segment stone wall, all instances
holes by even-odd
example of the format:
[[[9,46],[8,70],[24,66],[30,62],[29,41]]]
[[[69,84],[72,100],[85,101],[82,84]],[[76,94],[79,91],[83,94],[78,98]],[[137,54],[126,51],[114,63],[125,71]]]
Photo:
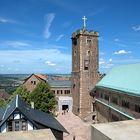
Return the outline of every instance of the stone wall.
[[[119,111],[132,117],[133,118],[140,118],[140,111],[139,113],[135,111],[135,105],[136,105],[140,106],[140,97],[132,96],[131,95],[120,91],[107,89],[108,88],[97,88],[96,92],[97,97],[96,98],[102,102],[118,110],[118,112],[112,109],[97,101],[96,102],[96,111],[98,115],[97,116],[99,122],[113,121],[117,120],[119,121],[126,120],[130,119],[130,118],[124,115],[119,113]],[[121,105],[123,100],[129,102],[129,106],[128,108]],[[112,101],[113,97],[117,98],[118,103],[117,104]],[[105,98],[106,94],[107,95],[109,96],[109,100],[107,101]]]
[[[82,118],[83,118],[89,114],[91,113],[91,102],[90,91],[92,90],[99,79],[98,68],[98,33],[92,31],[90,32],[86,30],[80,30],[78,31],[73,33],[72,38],[72,87],[73,107],[73,113],[80,116]]]

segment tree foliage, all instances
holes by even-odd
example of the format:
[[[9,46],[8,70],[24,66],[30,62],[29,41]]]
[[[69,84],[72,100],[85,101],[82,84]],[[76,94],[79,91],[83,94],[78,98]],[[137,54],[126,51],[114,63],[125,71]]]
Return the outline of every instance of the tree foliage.
[[[15,92],[13,92],[13,93],[10,97],[8,102],[12,100],[13,98],[13,96],[14,98],[17,94],[21,96],[24,101],[28,104],[30,104],[30,93],[25,86],[21,86],[17,88]]]
[[[7,102],[1,99],[0,100],[0,107],[5,107],[6,103]]]
[[[56,102],[54,93],[50,90],[50,88],[48,84],[43,82],[40,82],[35,89],[30,95],[31,95],[30,98],[33,103],[34,101],[34,104],[35,108],[41,110],[41,111],[50,113],[51,112],[55,109]]]
[[[14,96],[18,94],[19,95],[20,95],[25,102],[26,102],[29,106],[31,102],[34,102],[34,105],[35,109],[38,109],[44,112],[51,113],[52,113],[55,108],[56,102],[55,98],[55,94],[51,91],[49,86],[48,83],[40,82],[37,86],[33,91],[34,92],[29,92],[26,88],[25,86],[21,86],[18,88],[17,89],[11,96],[9,100],[10,101]]]

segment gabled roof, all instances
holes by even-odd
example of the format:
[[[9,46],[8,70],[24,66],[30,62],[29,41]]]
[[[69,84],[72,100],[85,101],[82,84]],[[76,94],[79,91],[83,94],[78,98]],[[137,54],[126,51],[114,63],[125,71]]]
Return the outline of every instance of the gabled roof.
[[[41,129],[43,125],[44,126],[47,128],[49,127],[49,128],[64,132],[68,133],[66,129],[51,115],[47,113],[37,110],[31,108],[27,105],[25,103],[17,94],[16,96],[8,105],[4,110],[0,110],[0,126],[2,126],[2,125],[10,116],[15,110],[19,110],[25,117],[39,129]]]
[[[48,82],[51,87],[69,87],[70,89],[71,85],[71,80],[53,80],[51,77],[50,79],[49,77]]]
[[[115,67],[102,79],[102,80],[96,84],[96,87],[102,87],[111,89],[116,90],[117,90],[127,93],[125,94],[129,94],[133,96],[140,96],[140,63],[136,64],[123,65]]]
[[[34,74],[35,76],[45,81],[47,80],[47,77],[43,75],[39,74]]]
[[[32,74],[24,80],[24,84],[30,77],[32,77],[33,75],[39,80],[47,81],[48,80],[47,76],[46,76],[39,74]]]

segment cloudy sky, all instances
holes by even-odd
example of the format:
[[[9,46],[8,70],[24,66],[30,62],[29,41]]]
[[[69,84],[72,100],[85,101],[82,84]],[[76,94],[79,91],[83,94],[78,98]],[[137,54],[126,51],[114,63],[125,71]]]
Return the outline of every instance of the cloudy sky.
[[[85,1],[79,0],[14,0],[0,0],[0,74],[9,73],[71,73],[71,33],[83,27],[83,23],[82,18],[84,15],[88,18],[87,23],[87,29],[92,30],[98,31],[100,35],[99,42],[99,63],[101,72],[107,72],[111,68],[117,65],[127,64],[132,63],[140,63],[140,20],[139,16],[140,12],[140,7],[139,9],[140,1],[138,0],[87,0]]]

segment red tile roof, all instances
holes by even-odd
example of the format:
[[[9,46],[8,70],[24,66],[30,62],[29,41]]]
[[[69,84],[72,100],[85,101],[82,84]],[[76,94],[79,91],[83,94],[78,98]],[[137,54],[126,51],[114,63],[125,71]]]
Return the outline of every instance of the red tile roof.
[[[39,74],[34,74],[34,75],[43,80],[47,81],[48,80],[47,76],[46,76]]]
[[[7,100],[10,96],[5,90],[0,89],[0,99]]]

